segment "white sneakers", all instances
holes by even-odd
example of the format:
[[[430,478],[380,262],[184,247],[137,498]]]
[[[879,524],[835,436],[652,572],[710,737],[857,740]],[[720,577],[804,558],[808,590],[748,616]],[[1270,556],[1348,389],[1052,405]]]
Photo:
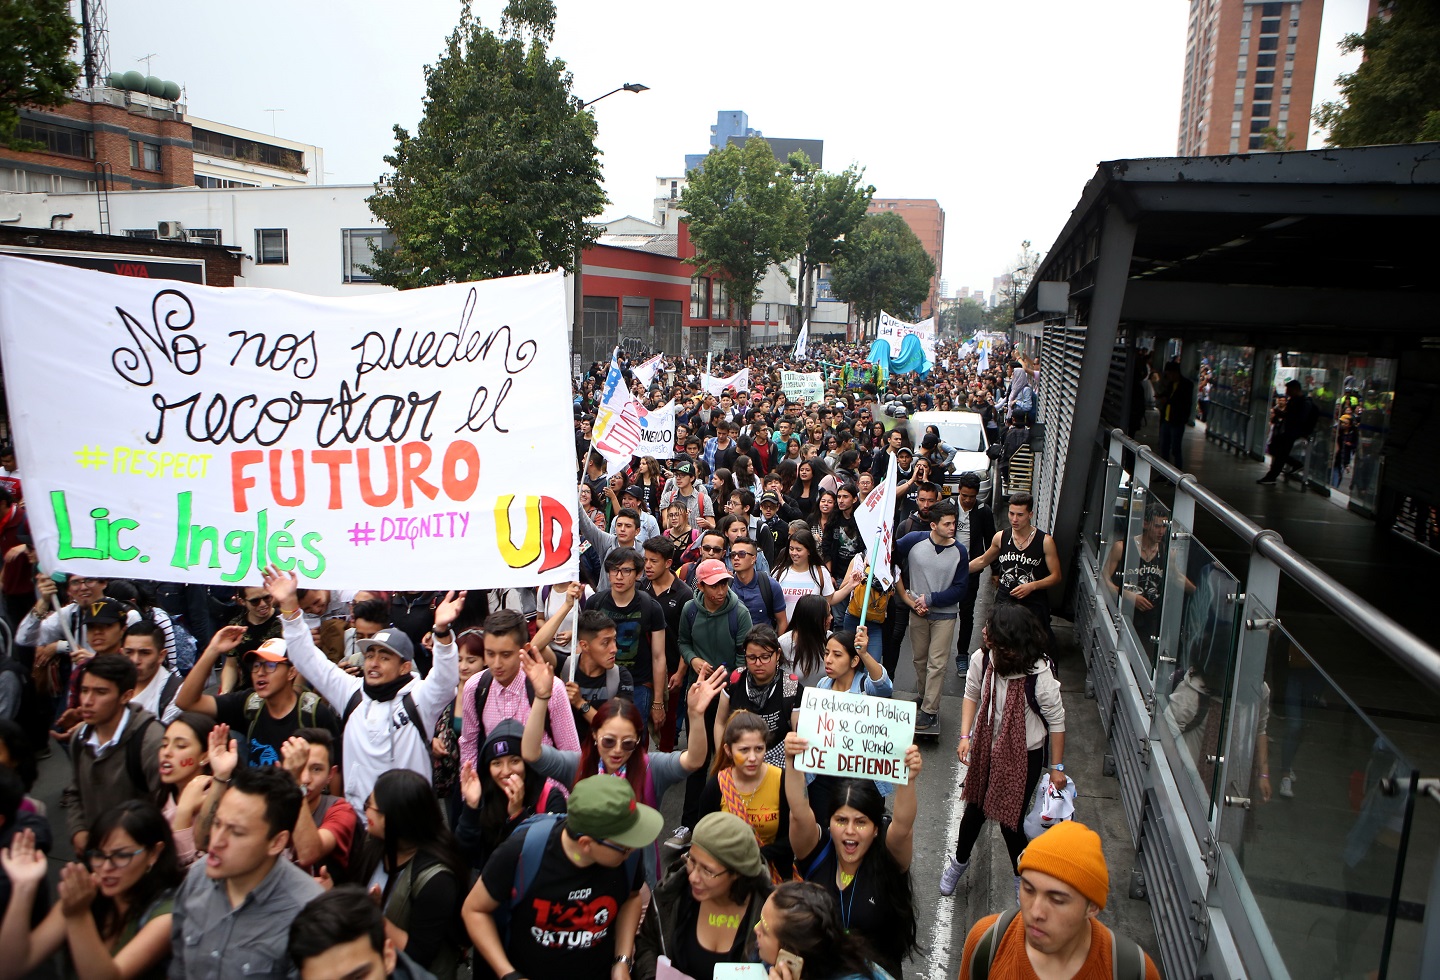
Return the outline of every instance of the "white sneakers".
[[[958,862],[952,853],[947,859],[947,866],[942,872],[939,888],[941,895],[947,897],[952,896],[958,884],[968,867],[968,862],[962,864]]]

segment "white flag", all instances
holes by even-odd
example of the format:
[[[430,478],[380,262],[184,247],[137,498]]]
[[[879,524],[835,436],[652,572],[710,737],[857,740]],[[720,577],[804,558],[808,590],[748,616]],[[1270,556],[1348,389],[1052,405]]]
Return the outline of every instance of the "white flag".
[[[886,478],[857,505],[854,512],[855,519],[866,545],[867,560],[873,570],[875,581],[883,588],[889,588],[894,581],[893,562],[895,496],[897,485],[897,460],[895,454],[890,454]]]
[[[988,347],[981,347],[978,362],[978,371],[983,373],[988,370],[989,366]]]
[[[718,377],[702,373],[701,380],[702,389],[708,394],[719,396],[723,394],[727,389],[732,388],[738,391],[749,391],[749,369],[745,368],[728,378]]]
[[[807,355],[808,329],[808,319],[803,322],[802,327],[797,338],[793,356],[796,361],[800,361],[805,359]]]
[[[674,458],[674,443],[676,420],[676,406],[673,400],[661,408],[648,411],[641,410],[640,417],[642,429],[640,447],[634,455],[651,456],[658,460],[666,460]]]
[[[664,354],[661,353],[642,363],[631,368],[633,377],[644,387],[648,389],[654,378],[661,368]]]
[[[613,353],[612,362],[604,384],[602,398],[592,430],[594,448],[607,460],[607,476],[614,476],[624,471],[641,444],[643,436],[643,407],[627,388]]]

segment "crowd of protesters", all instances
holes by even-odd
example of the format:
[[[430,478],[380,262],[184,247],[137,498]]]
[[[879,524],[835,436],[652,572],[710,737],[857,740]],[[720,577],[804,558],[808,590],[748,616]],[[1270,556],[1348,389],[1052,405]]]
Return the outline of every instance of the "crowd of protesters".
[[[794,729],[805,685],[889,699],[907,633],[917,676],[916,732],[938,734],[942,680],[952,668],[966,678],[959,755],[970,767],[966,817],[940,880],[944,896],[958,887],[985,819],[999,823],[1013,866],[1019,908],[975,923],[958,969],[964,977],[982,961],[991,976],[1109,975],[1112,963],[1153,963],[1096,921],[1109,893],[1099,836],[1072,823],[1027,844],[1018,823],[1043,769],[1064,786],[1064,714],[1052,669],[1047,590],[1061,580],[1055,549],[1025,493],[981,500],[982,474],[960,471],[939,430],[912,434],[907,417],[922,410],[976,412],[998,459],[1035,423],[1040,367],[998,345],[985,351],[944,345],[927,375],[892,376],[847,344],[819,343],[802,362],[780,347],[722,354],[710,367],[715,376],[750,369],[748,388],[706,395],[697,357],[668,358],[647,387],[622,353],[618,364],[647,407],[678,406],[673,459],[635,458],[614,466],[589,445],[608,366],[596,363],[574,385],[581,580],[544,587],[420,592],[310,590],[276,567],[238,589],[37,574],[24,520],[23,471],[0,450],[0,542],[11,647],[0,672],[0,977],[380,978],[651,978],[663,973],[710,980],[721,963],[764,963],[771,980],[899,979],[920,937],[911,877],[923,753],[909,746],[903,784],[809,774],[796,766],[808,743]],[[895,585],[873,583],[855,510],[894,464]],[[70,775],[56,814],[32,793],[39,761],[62,752]],[[825,397],[803,404],[781,394],[780,371],[821,372]],[[977,599],[985,567],[993,568],[994,614],[976,628]],[[48,874],[59,820],[76,859]],[[682,825],[665,831],[660,811],[672,793]]]

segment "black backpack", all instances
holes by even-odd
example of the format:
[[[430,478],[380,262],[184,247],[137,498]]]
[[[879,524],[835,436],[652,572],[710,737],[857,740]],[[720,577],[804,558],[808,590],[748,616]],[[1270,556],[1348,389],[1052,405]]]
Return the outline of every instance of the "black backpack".
[[[29,741],[33,750],[39,752],[48,744],[51,714],[41,700],[35,686],[32,673],[12,657],[6,656],[0,663],[0,673],[7,672],[14,674],[19,681],[20,693],[15,721]]]
[[[1038,673],[1027,673],[1025,680],[1025,692],[1028,704],[1032,712],[1043,724],[1048,733],[1049,725],[1042,712],[1036,695]],[[1059,681],[1058,667],[1049,655],[1045,653],[1044,658],[1057,682]],[[988,649],[982,649],[982,681],[984,672],[990,667],[990,653]]]
[[[143,762],[144,738],[150,726],[159,723],[155,716],[150,716],[132,733],[125,745],[125,763],[127,776],[142,798],[150,798],[151,792]],[[71,751],[72,767],[76,774],[76,781],[78,785],[79,746],[83,745],[91,733],[91,725],[85,724],[76,733],[70,745],[74,746]]]

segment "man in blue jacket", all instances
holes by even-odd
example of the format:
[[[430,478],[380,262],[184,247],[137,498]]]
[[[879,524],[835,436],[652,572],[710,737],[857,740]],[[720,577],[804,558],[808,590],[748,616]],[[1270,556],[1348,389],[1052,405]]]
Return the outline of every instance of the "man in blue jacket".
[[[957,509],[953,502],[945,501],[932,507],[928,515],[930,531],[912,531],[897,542],[894,559],[901,573],[899,594],[911,610],[909,623],[918,689],[921,695],[916,720],[916,733],[938,734],[938,714],[945,674],[955,641],[954,634],[960,604],[968,589],[968,555],[965,548],[956,541]]]

